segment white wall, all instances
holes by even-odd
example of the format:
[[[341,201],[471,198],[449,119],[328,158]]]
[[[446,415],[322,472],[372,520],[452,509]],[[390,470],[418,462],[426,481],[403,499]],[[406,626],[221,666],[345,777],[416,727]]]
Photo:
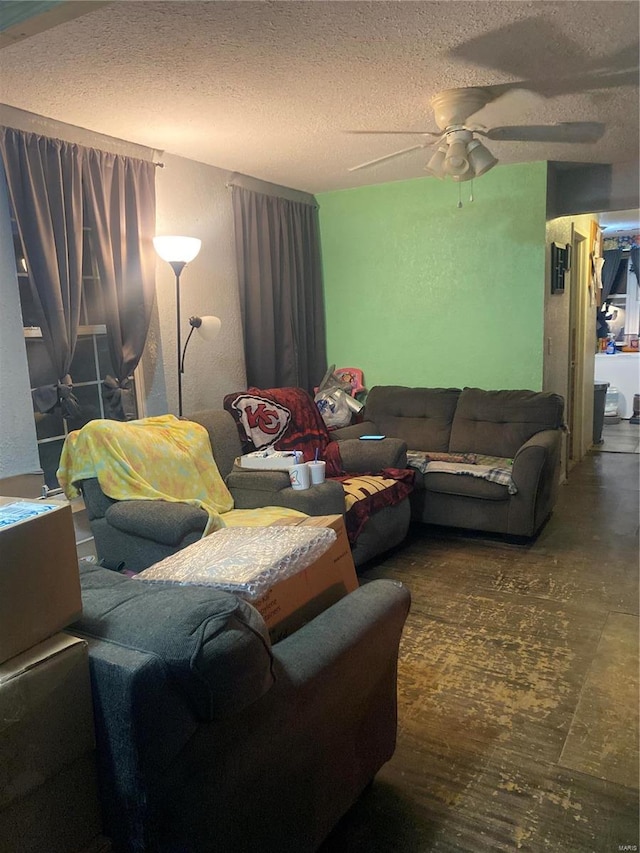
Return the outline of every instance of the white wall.
[[[189,330],[188,318],[193,315],[214,314],[222,320],[221,332],[212,342],[206,342],[195,332],[188,346],[183,379],[183,410],[185,414],[205,408],[220,408],[225,394],[246,388],[246,382],[235,254],[231,194],[226,185],[230,172],[183,158],[165,154],[161,158],[165,168],[158,168],[156,176],[157,206],[156,232],[160,235],[174,234],[197,237],[202,240],[201,252],[181,273],[181,333],[183,346]],[[156,267],[157,309],[153,318],[144,359],[144,371],[147,399],[147,414],[177,413],[177,365],[174,273],[168,264],[159,259]]]
[[[8,199],[4,171],[0,164],[0,301],[1,305],[0,316],[0,479],[38,471],[40,466],[36,443],[36,435],[28,373],[12,237],[8,211]]]

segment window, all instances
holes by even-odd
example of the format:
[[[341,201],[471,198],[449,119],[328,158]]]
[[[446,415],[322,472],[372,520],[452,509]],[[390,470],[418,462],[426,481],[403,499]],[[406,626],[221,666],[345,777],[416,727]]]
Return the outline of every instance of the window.
[[[85,228],[83,238],[83,272],[80,328],[76,348],[70,370],[73,383],[73,392],[81,407],[80,417],[65,420],[58,409],[46,414],[34,410],[40,462],[48,489],[59,488],[56,476],[63,444],[68,433],[81,427],[91,419],[106,417],[101,384],[108,374],[114,375],[106,334],[104,305],[90,238],[90,230]],[[31,389],[56,383],[58,379],[43,341],[26,269],[23,252],[15,221],[12,220],[19,290]]]

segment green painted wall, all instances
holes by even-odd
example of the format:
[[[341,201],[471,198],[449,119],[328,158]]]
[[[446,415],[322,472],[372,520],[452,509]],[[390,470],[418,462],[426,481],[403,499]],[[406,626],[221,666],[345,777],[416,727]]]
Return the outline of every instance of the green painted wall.
[[[382,384],[500,388],[542,389],[544,301],[546,162],[499,167],[474,182],[475,202],[469,203],[469,184],[461,184],[463,208],[457,209],[458,185],[428,178],[318,194],[327,321],[328,362],[364,369],[366,387]]]

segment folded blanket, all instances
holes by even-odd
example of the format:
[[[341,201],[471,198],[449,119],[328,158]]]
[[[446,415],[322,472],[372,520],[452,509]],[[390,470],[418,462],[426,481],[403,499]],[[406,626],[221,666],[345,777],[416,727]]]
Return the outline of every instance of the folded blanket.
[[[343,486],[345,493],[345,503],[346,507],[345,520],[348,537],[351,544],[355,544],[365,524],[374,513],[388,506],[395,506],[407,497],[413,489],[414,472],[408,469],[397,469],[387,468],[376,474],[359,474],[336,478]]]
[[[72,498],[78,495],[76,483],[84,479],[97,478],[103,493],[115,500],[144,499],[186,503],[201,508],[209,514],[205,535],[226,525],[220,515],[232,509],[235,504],[217,468],[206,429],[199,424],[178,419],[173,414],[124,422],[101,419],[90,421],[81,430],[70,433],[64,443],[57,478],[67,497]]]
[[[477,454],[473,453],[457,453],[407,450],[407,463],[409,467],[415,468],[421,472],[425,473],[430,462],[438,461],[456,463],[464,463],[475,464],[478,460]]]
[[[516,494],[518,490],[512,478],[510,468],[497,468],[490,465],[457,463],[449,462],[434,461],[427,464],[425,473],[446,473],[460,475],[466,475],[480,478],[506,486],[510,495]]]

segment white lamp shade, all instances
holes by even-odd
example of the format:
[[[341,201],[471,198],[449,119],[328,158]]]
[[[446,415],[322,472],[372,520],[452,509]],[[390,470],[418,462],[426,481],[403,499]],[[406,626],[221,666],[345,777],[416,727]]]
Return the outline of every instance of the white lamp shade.
[[[479,140],[475,140],[468,145],[468,159],[474,174],[478,177],[484,174],[496,165],[498,161],[486,147]]]
[[[433,155],[424,169],[439,179],[444,179],[444,166],[446,153],[447,149],[446,146],[441,145]]]
[[[169,263],[176,262],[188,263],[194,259],[199,253],[201,246],[201,240],[197,238],[180,236],[158,236],[153,239],[154,247],[158,255],[165,261]]]
[[[209,341],[213,340],[218,334],[221,328],[221,321],[218,317],[211,315],[201,317],[201,324],[197,329],[198,332],[204,340]]]

